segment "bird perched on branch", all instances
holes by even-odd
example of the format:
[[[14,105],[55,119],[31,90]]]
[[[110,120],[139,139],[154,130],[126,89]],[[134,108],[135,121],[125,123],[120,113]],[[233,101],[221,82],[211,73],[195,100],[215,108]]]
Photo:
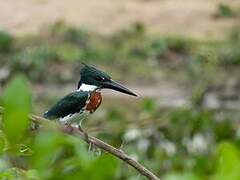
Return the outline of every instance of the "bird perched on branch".
[[[99,70],[94,67],[84,64],[84,66],[80,72],[80,79],[78,83],[77,89],[73,92],[72,92],[61,99],[47,111],[44,113],[43,117],[47,119],[57,119],[66,125],[70,126],[73,124],[77,124],[80,131],[84,132],[85,135],[87,135],[83,130],[81,126],[81,122],[86,116],[86,115],[94,113],[100,105],[102,101],[101,90],[105,88],[108,89],[112,89],[129,95],[136,96],[136,94],[126,88],[122,85],[116,82],[108,75],[104,72]]]

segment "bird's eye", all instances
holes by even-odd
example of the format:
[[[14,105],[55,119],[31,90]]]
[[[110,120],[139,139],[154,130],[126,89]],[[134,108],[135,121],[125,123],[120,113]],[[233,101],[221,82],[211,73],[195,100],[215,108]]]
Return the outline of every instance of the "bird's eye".
[[[98,75],[95,79],[98,81],[104,81],[105,79],[103,77],[99,76]]]

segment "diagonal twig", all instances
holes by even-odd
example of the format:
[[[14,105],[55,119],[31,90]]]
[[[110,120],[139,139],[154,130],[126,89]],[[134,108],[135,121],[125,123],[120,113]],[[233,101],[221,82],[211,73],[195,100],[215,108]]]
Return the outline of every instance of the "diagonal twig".
[[[88,139],[86,139],[86,137],[84,133],[78,130],[78,128],[74,127],[73,126],[71,131],[65,127],[65,126],[57,124],[64,133],[65,133],[79,137],[87,143],[90,143],[103,150],[122,160],[123,161],[133,167],[142,175],[146,177],[150,180],[160,180],[156,175],[142,165],[138,162],[132,158],[123,151],[112,146],[106,143],[95,137],[88,135]],[[36,115],[30,115],[30,119],[34,122],[40,124],[48,123],[50,121],[48,120]],[[0,115],[4,113],[4,108],[0,106]]]

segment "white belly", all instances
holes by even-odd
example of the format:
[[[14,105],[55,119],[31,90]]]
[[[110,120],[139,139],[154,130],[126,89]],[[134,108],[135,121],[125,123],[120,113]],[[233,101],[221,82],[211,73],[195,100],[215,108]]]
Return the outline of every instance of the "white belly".
[[[86,112],[78,113],[70,115],[64,117],[59,119],[60,122],[66,124],[66,123],[73,124],[77,124],[77,125],[81,124],[81,121],[85,119],[89,114],[89,112],[85,111]]]

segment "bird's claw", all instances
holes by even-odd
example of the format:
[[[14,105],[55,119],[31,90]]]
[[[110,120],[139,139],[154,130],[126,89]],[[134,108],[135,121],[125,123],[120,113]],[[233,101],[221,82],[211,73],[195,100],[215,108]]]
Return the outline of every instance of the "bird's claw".
[[[89,147],[88,150],[89,152],[93,152],[95,155],[100,156],[101,156],[102,153],[100,149],[96,147],[93,143],[89,143]]]
[[[83,133],[84,134],[84,138],[87,143],[90,144],[92,143],[90,142],[88,134],[84,131],[80,125],[78,127],[79,131]]]
[[[101,150],[99,149],[92,143],[91,142],[89,139],[89,138],[88,134],[84,131],[80,125],[78,127],[79,131],[83,133],[84,134],[84,138],[87,143],[89,144],[88,150],[90,153],[90,151],[95,153],[95,151],[98,156],[102,155],[101,154]]]
[[[73,128],[70,123],[66,123],[64,124],[67,131],[67,132],[72,133],[74,129]]]

